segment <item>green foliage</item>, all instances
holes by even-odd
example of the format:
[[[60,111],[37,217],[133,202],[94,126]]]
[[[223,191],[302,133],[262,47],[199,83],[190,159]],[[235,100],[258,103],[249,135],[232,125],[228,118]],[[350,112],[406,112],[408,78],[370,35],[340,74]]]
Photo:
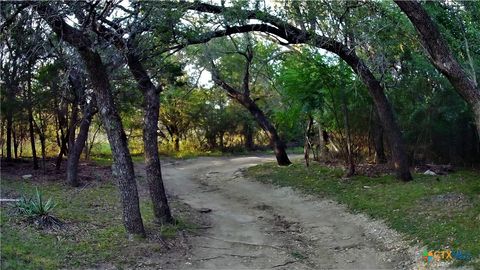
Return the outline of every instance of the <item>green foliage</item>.
[[[370,115],[371,101],[364,86],[355,76],[350,68],[336,58],[318,52],[312,49],[305,49],[301,51],[285,54],[275,79],[278,85],[285,104],[281,109],[277,109],[276,120],[284,130],[290,131],[290,137],[294,129],[297,134],[303,134],[308,116],[313,117],[315,121],[321,123],[322,129],[328,131],[331,137],[340,142],[340,146],[345,145],[344,138],[345,131],[344,118],[347,112],[350,119],[350,128],[353,134],[364,136],[368,134]],[[342,107],[346,106],[346,112]]]
[[[42,196],[37,187],[36,192],[34,197],[28,197],[24,195],[22,196],[15,206],[20,213],[30,218],[34,218],[42,216],[49,215],[50,213],[56,206],[50,197],[45,203]]]

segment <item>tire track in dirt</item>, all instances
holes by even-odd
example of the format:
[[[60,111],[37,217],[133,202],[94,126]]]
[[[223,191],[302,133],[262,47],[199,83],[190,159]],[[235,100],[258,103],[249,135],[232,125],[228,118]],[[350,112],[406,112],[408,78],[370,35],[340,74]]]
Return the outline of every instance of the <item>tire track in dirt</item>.
[[[405,269],[414,268],[417,254],[414,248],[408,246],[397,233],[389,229],[381,222],[371,220],[362,215],[355,215],[348,212],[346,208],[333,201],[305,195],[288,188],[280,188],[246,179],[240,171],[245,168],[262,162],[273,161],[272,157],[250,156],[248,157],[204,157],[182,161],[177,161],[163,166],[165,182],[167,191],[195,209],[200,210],[205,208],[213,210],[205,214],[209,223],[209,228],[198,232],[191,240],[191,248],[185,257],[175,262],[175,269],[348,269]]]

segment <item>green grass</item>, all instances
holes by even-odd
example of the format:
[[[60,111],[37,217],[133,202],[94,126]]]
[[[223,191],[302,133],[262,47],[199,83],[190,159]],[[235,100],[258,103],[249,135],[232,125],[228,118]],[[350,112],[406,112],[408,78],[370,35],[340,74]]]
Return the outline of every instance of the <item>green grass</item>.
[[[41,191],[45,199],[52,198],[57,205],[53,210],[52,214],[68,224],[64,230],[56,232],[38,230],[32,226],[22,221],[21,217],[12,213],[10,206],[2,206],[0,219],[1,237],[1,269],[48,269],[90,267],[107,262],[120,266],[125,265],[138,259],[138,254],[148,254],[155,250],[164,249],[160,242],[150,239],[144,239],[128,240],[121,220],[121,208],[118,201],[117,188],[110,182],[96,183],[89,187],[72,189],[60,183],[30,183],[25,181],[2,179],[1,186],[3,194],[13,193],[20,194],[33,194],[36,186]],[[147,233],[159,235],[163,237],[173,237],[179,229],[190,229],[195,227],[180,219],[174,225],[166,226],[161,226],[154,223],[149,198],[143,198],[141,204],[141,210]]]
[[[96,164],[102,166],[111,166],[113,162],[113,158],[111,154],[109,155],[95,155],[91,157],[91,161],[92,161]],[[135,162],[143,162],[144,160],[144,156],[142,155],[132,155],[132,160]]]
[[[232,156],[238,156],[256,154],[269,154],[274,155],[273,150],[270,149],[266,150],[251,151],[241,150],[229,152],[223,152],[219,150],[206,151],[192,150],[186,150],[182,149],[179,151],[160,151],[160,155],[173,158],[180,159],[188,159],[200,157],[209,157]],[[104,151],[100,153],[96,153],[92,155],[91,160],[98,165],[104,166],[108,166],[112,165],[113,160],[111,152]],[[287,152],[290,154],[303,154],[303,147],[295,147],[293,148],[289,148]],[[143,162],[144,158],[143,154],[132,155],[132,160],[135,162]]]
[[[223,152],[219,150],[207,150],[203,151],[195,150],[165,151],[161,151],[159,152],[161,156],[173,158],[178,159],[188,159],[200,157],[209,157],[232,156],[237,156],[257,154],[274,154],[272,150],[268,150],[246,151],[229,151]],[[113,163],[113,159],[111,154],[104,153],[98,154],[96,153],[92,155],[91,160],[98,165],[105,166],[109,166]],[[134,162],[143,162],[144,158],[143,154],[136,154],[131,156]],[[293,154],[298,154],[303,153],[303,148],[296,147],[288,151],[288,153]]]
[[[372,217],[385,220],[388,225],[395,229],[408,235],[412,241],[419,240],[425,244],[429,249],[440,250],[449,249],[469,252],[478,260],[469,263],[476,267],[480,268],[480,263],[478,259],[480,252],[480,174],[470,171],[461,171],[444,176],[429,176],[417,173],[413,182],[403,183],[390,176],[385,176],[374,178],[362,176],[355,176],[348,180],[342,180],[343,171],[336,169],[327,168],[316,164],[307,168],[302,164],[297,163],[288,167],[280,167],[273,163],[268,163],[248,168],[247,173],[251,178],[281,186],[290,186],[308,193],[332,198],[346,205],[354,212],[366,213]],[[453,207],[431,199],[442,194],[450,194],[463,195],[466,206],[461,207]],[[464,263],[460,260],[457,264]]]

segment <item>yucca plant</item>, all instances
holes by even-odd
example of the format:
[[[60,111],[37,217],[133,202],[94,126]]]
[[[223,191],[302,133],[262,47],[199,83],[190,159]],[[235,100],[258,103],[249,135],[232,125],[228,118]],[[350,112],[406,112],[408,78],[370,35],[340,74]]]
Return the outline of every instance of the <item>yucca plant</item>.
[[[30,198],[26,196],[22,196],[16,204],[16,208],[21,215],[26,216],[27,220],[42,228],[52,228],[56,229],[60,228],[63,224],[60,220],[53,216],[50,212],[55,208],[56,204],[55,205],[50,197],[45,203],[41,194],[37,188],[36,190],[36,195]]]

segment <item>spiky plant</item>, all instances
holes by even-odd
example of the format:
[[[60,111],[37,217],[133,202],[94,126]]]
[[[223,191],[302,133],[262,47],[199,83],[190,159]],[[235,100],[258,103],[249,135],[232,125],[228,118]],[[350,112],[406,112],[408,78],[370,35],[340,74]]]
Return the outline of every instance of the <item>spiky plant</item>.
[[[55,204],[50,197],[45,203],[41,194],[37,188],[36,193],[33,197],[22,196],[16,204],[16,208],[20,214],[26,217],[28,221],[29,221],[41,228],[49,228],[58,229],[63,226],[62,222],[51,214],[51,211],[55,208],[56,204]]]

